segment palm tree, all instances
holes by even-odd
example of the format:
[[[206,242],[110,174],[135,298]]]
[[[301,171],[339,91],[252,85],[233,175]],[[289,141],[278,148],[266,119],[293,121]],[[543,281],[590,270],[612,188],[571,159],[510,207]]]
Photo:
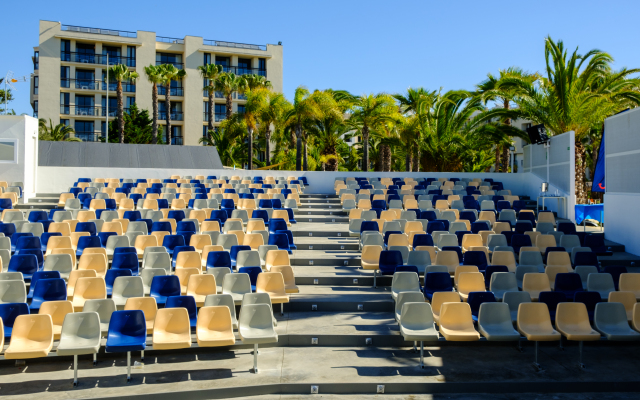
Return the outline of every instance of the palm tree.
[[[172,134],[171,123],[171,101],[170,97],[171,81],[180,81],[186,77],[186,71],[182,69],[179,69],[172,64],[162,64],[160,68],[162,79],[162,83],[165,88],[165,112],[167,136],[167,144],[171,145]]]
[[[543,124],[552,135],[571,131],[575,132],[575,190],[577,203],[586,203],[587,193],[585,185],[585,148],[583,142],[591,130],[599,128],[606,118],[624,109],[640,105],[640,80],[629,78],[629,75],[639,73],[639,69],[624,69],[613,71],[611,67],[613,59],[608,53],[595,49],[580,56],[577,49],[569,56],[562,41],[554,42],[550,36],[545,39],[546,76],[540,77],[535,83],[516,77],[505,79],[497,88],[503,90],[516,90],[518,94],[513,99],[519,108],[510,110],[492,110],[495,117],[523,118],[528,119],[537,124]]]
[[[215,89],[214,85],[217,78],[223,71],[223,67],[220,65],[212,64],[208,64],[203,66],[199,66],[198,69],[203,79],[207,79],[207,84],[205,87],[208,93],[208,130],[210,131],[214,129],[213,125],[214,121],[214,95]]]
[[[234,150],[236,139],[235,132],[231,129],[226,129],[221,127],[217,130],[209,130],[207,136],[199,139],[199,143],[210,146],[215,146],[223,165],[228,166],[234,165],[239,161],[234,159]]]
[[[369,171],[369,137],[371,130],[380,129],[384,123],[393,121],[396,117],[397,108],[393,97],[384,93],[357,96],[352,99],[353,106],[351,110],[351,114],[347,121],[352,128],[360,131],[362,136],[363,154],[363,162],[362,167],[364,171]]]
[[[223,93],[225,97],[226,101],[226,118],[227,120],[231,119],[232,111],[232,98],[233,92],[246,89],[247,83],[243,76],[237,76],[232,73],[222,72],[218,77],[215,82],[214,86],[215,90]]]
[[[495,101],[498,107],[502,107],[506,110],[510,110],[512,101],[518,93],[517,87],[506,87],[501,84],[510,78],[517,78],[532,83],[538,78],[537,74],[530,74],[517,67],[509,67],[508,69],[499,71],[499,77],[489,73],[486,80],[477,85],[477,94],[481,97],[485,104],[489,101]],[[511,142],[507,141],[502,147],[502,157],[500,157],[500,146],[495,147],[496,158],[495,163],[495,172],[507,172],[507,165],[509,157],[509,149]],[[511,126],[511,118],[505,118],[502,123]],[[500,165],[501,161],[503,166],[502,171],[500,171]]]
[[[144,67],[145,73],[149,82],[152,83],[152,108],[153,106],[152,115],[152,143],[156,144],[158,140],[158,85],[163,83],[162,76],[162,72],[159,66],[149,65],[148,67]]]
[[[291,105],[284,96],[283,94],[270,92],[268,99],[268,104],[263,108],[259,118],[262,122],[261,127],[264,131],[265,141],[265,152],[266,156],[265,161],[267,166],[271,165],[270,159],[271,131],[271,125],[273,124],[275,132],[283,129],[287,112],[291,109]]]
[[[351,137],[348,127],[344,123],[344,116],[347,110],[351,107],[350,96],[345,95],[346,92],[328,89],[325,92],[333,98],[333,101],[328,101],[321,104],[322,112],[322,117],[309,122],[307,129],[309,134],[314,138],[316,146],[319,148],[320,155],[319,160],[326,165],[326,170],[333,171],[337,171],[339,162],[342,160],[338,152],[338,148],[343,142],[343,136]]]
[[[127,81],[134,82],[139,76],[137,72],[128,70],[129,69],[125,64],[118,64],[109,68],[107,76],[111,79],[117,80],[116,95],[117,93],[117,114],[119,130],[119,142],[124,144],[124,112],[123,93],[122,82]]]
[[[251,90],[247,88],[246,93],[247,100],[245,106],[244,112],[235,114],[232,116],[232,120],[242,121],[246,125],[248,144],[247,142],[248,166],[248,170],[253,170],[253,134],[259,122],[261,122],[259,118],[262,114],[264,109],[268,107],[268,99],[270,91],[263,87]]]
[[[82,140],[71,136],[74,132],[73,128],[61,123],[55,126],[54,127],[50,118],[48,127],[45,119],[41,118],[39,121],[38,139],[45,141],[58,141],[81,142]]]
[[[272,85],[270,81],[266,79],[266,77],[261,75],[254,74],[246,75],[241,76],[245,79],[248,89],[255,89],[260,87],[270,89],[272,89]]]

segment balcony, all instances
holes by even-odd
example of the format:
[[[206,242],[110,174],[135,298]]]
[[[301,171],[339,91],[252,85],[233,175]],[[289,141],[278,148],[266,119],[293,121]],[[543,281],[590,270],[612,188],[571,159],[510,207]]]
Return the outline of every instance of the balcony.
[[[61,78],[60,83],[60,88],[71,88],[85,90],[100,90],[100,81],[96,80],[78,79],[69,79]]]
[[[184,88],[180,87],[171,87],[169,92],[171,97],[172,96],[184,96]],[[166,95],[166,87],[162,86],[158,86],[158,95]]]
[[[173,44],[184,44],[184,39],[174,38],[158,36],[156,36],[156,42],[168,43]]]
[[[103,133],[99,132],[84,132],[76,131],[75,133],[75,137],[85,142],[96,142],[100,141],[99,139],[103,137]]]
[[[83,33],[98,34],[113,36],[125,37],[132,38],[137,38],[137,33],[135,32],[124,31],[96,28],[84,27],[68,25],[61,25],[61,31],[79,32]]]
[[[136,92],[136,85],[130,83],[122,82],[122,86],[123,92],[134,93]],[[111,91],[115,92],[117,89],[117,82],[110,82],[108,85],[108,90]],[[107,83],[103,81],[102,84],[102,90],[107,90]]]
[[[220,122],[226,119],[226,113],[214,113],[214,122]],[[209,122],[208,113],[209,112],[203,112],[203,121],[205,122]]]
[[[261,45],[249,44],[229,42],[225,41],[209,40],[204,39],[203,42],[204,45],[225,47],[245,49],[265,51],[267,50],[267,45]]]
[[[171,145],[183,145],[183,137],[179,136],[176,136],[171,138]]]
[[[266,70],[257,68],[250,68],[234,66],[228,66],[222,65],[223,69],[223,72],[228,72],[233,73],[237,75],[249,75],[253,74],[267,77],[266,76]],[[220,63],[216,65],[221,65]]]
[[[60,105],[60,114],[68,115],[85,116],[93,116],[97,117],[100,116],[100,107],[91,106],[65,105]]]
[[[70,52],[61,52],[61,61],[66,62],[71,62],[89,64],[107,65],[107,56],[98,54]],[[135,67],[136,63],[135,58],[118,56],[109,56],[108,65],[112,65],[123,64],[129,67]]]
[[[241,100],[247,100],[246,94],[242,93],[236,92],[236,99]]]
[[[114,118],[117,117],[117,107],[109,107],[109,116],[110,118]],[[102,107],[101,116],[106,117],[107,111],[106,107]],[[129,113],[129,108],[124,108],[123,111],[123,113]]]
[[[183,116],[183,112],[181,111],[171,111],[170,116],[171,120],[174,121],[183,121],[184,117]],[[158,120],[162,121],[166,120],[166,111],[161,111],[160,110]]]
[[[171,64],[175,66],[175,67],[179,69],[183,69],[184,68],[184,64],[183,63],[173,62],[168,62],[156,61],[156,66],[162,65],[165,64]]]

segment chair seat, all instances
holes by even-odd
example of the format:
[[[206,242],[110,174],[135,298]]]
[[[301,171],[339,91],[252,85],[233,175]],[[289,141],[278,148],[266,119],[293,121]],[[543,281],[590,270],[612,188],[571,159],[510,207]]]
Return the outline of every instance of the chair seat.
[[[235,335],[231,332],[203,330],[197,330],[197,341],[199,347],[209,347],[230,346],[235,344]],[[237,324],[233,327],[237,329]]]
[[[438,341],[439,336],[435,327],[424,329],[412,329],[401,326],[400,327],[400,331],[406,342],[407,341]]]
[[[278,341],[278,336],[273,328],[259,329],[255,328],[251,328],[249,334],[244,330],[240,330],[240,335],[243,344],[253,344],[274,343]],[[243,333],[248,336],[244,336]]]
[[[26,359],[46,357],[52,348],[53,342],[37,341],[19,338],[21,339],[15,339],[11,341],[9,346],[4,354],[5,359]],[[17,348],[19,350],[13,350]]]
[[[289,296],[287,295],[275,294],[269,293],[271,300],[272,304],[289,303]]]
[[[57,348],[57,354],[60,356],[93,354],[98,352],[100,348],[100,341],[94,341],[93,339],[89,339],[75,338],[73,343],[61,343]]]
[[[613,341],[636,341],[640,340],[640,333],[634,331],[630,329],[616,329],[609,326],[605,332],[603,329],[602,333],[608,340]]]
[[[177,333],[173,333],[165,331],[155,331],[153,335],[153,350],[168,350],[190,348],[191,346],[191,336],[189,331],[181,332]]]
[[[512,328],[509,330],[501,327],[497,325],[496,326],[488,325],[479,325],[479,331],[487,340],[492,341],[516,341],[520,339],[520,334],[518,333]]]
[[[374,264],[368,263],[362,260],[361,263],[361,267],[366,270],[375,270],[379,269],[379,268],[378,264]]]
[[[121,344],[115,345],[107,345],[105,349],[106,352],[124,352],[137,351],[141,351],[145,350],[146,344],[141,344],[134,340],[129,341],[125,339],[121,341]]]
[[[582,329],[574,328],[576,329],[570,328],[566,328],[566,327],[562,329],[558,328],[558,331],[565,336],[567,340],[576,341],[591,341],[600,340],[601,336],[598,332],[592,329],[588,331]]]
[[[557,341],[561,339],[561,334],[555,330],[551,330],[531,329],[523,329],[519,327],[518,329],[521,334],[526,337],[527,340],[534,341]]]
[[[476,341],[480,339],[480,334],[474,329],[470,327],[469,328],[459,329],[454,330],[446,328],[440,326],[440,333],[444,336],[447,341]]]
[[[285,286],[285,292],[288,293],[299,293],[299,288],[295,285],[291,285],[289,286]]]

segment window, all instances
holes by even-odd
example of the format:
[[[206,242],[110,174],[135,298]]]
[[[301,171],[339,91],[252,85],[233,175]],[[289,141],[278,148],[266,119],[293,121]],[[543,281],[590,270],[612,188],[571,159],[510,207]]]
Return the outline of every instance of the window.
[[[251,59],[245,59],[239,58],[238,61],[238,69],[237,73],[240,75],[246,74],[250,74],[252,73],[251,68]]]
[[[76,69],[76,73],[75,80],[76,78],[75,88],[97,90],[95,82],[95,74],[94,70],[88,70]]]
[[[136,58],[136,47],[134,46],[127,46],[127,56],[126,65],[131,67],[135,67],[137,65],[135,64]]]
[[[77,53],[95,55],[95,47],[93,44],[77,43],[76,44],[76,51]]]
[[[156,53],[156,65],[169,64],[173,64],[178,68],[182,69],[182,55],[178,54],[164,53]]]
[[[62,124],[66,126],[69,126],[70,122],[70,120],[68,119],[60,119],[60,124]]]
[[[71,52],[70,45],[70,41],[68,40],[61,40],[61,61],[70,61],[71,57],[70,52]]]
[[[207,125],[203,125],[203,137],[207,137],[208,135],[208,127]]]
[[[260,58],[258,59],[259,63],[259,70],[266,71],[266,59],[264,58]]]
[[[33,104],[33,108],[34,112],[33,114],[34,118],[38,118],[38,102],[36,99]]]
[[[216,56],[215,59],[215,64],[224,66],[225,67],[229,67],[230,65],[230,57],[226,57]]]
[[[172,126],[172,133],[171,144],[174,145],[182,145],[183,143],[182,133],[181,126]]]
[[[215,122],[223,121],[226,117],[226,105],[222,104],[215,104],[214,114]]]
[[[127,109],[131,107],[134,103],[135,105],[135,97],[129,96],[127,98],[126,96],[126,101],[125,106]]]
[[[94,100],[95,100],[94,96],[90,96],[76,95],[75,97],[76,105],[81,106],[91,106],[91,108],[94,104]]]
[[[33,60],[34,64],[34,70],[38,70],[39,68],[39,51],[35,51],[34,54]]]
[[[238,105],[238,109],[237,112],[241,114],[244,113],[245,113],[245,105]]]
[[[18,152],[17,154],[18,146],[18,139],[8,139],[2,138],[0,141],[0,163],[18,163]]]
[[[66,114],[66,115],[70,114],[70,94],[68,93],[60,93],[60,102],[61,108],[60,113],[62,114]]]
[[[92,121],[81,121],[77,120],[76,119],[74,128],[76,135],[76,137],[80,137],[84,135],[93,134],[94,130],[94,122]]]
[[[33,94],[38,94],[39,80],[39,76],[34,76],[33,81]]]
[[[115,97],[109,97],[108,111],[110,117],[115,117],[117,114],[117,98]],[[101,102],[102,110],[102,116],[106,116],[107,110],[106,96],[102,96]]]
[[[206,65],[211,64],[211,54],[209,53],[204,53],[204,56],[203,65]]]

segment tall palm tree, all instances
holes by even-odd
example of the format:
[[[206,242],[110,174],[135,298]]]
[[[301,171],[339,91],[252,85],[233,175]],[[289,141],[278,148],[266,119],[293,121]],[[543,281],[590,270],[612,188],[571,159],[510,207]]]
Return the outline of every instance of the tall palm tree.
[[[253,74],[248,75],[243,75],[243,79],[244,78],[249,89],[255,89],[260,87],[270,89],[272,89],[272,85],[270,81],[266,79],[266,77],[261,75]]]
[[[224,94],[226,101],[226,118],[227,120],[231,119],[232,111],[232,98],[233,92],[246,89],[247,83],[243,76],[238,76],[232,73],[223,72],[218,77],[215,82],[214,86],[216,91],[220,91]]]
[[[171,145],[172,134],[171,123],[171,97],[170,93],[171,87],[171,81],[180,81],[186,77],[186,71],[182,69],[179,69],[172,64],[162,64],[160,68],[162,79],[162,83],[165,88],[165,115],[167,135],[167,144]]]
[[[139,76],[137,72],[128,70],[130,69],[124,64],[118,64],[108,68],[108,77],[117,81],[116,93],[117,97],[117,114],[119,130],[119,142],[124,144],[124,111],[123,94],[122,81],[129,81],[133,83]]]
[[[349,98],[344,92],[329,89],[324,92],[332,96],[334,101],[328,101],[322,105],[322,116],[312,121],[309,125],[308,130],[310,135],[315,138],[316,147],[319,148],[321,161],[326,165],[326,170],[333,171],[337,171],[339,162],[342,160],[338,152],[338,147],[344,142],[342,138],[345,136],[350,136],[349,129],[344,123],[344,115],[351,105]]]
[[[375,130],[381,128],[383,124],[393,121],[396,117],[397,108],[393,97],[385,93],[371,94],[359,96],[352,99],[353,106],[351,110],[351,114],[347,121],[352,128],[359,130],[362,136],[363,153],[362,164],[363,171],[369,171],[369,136],[372,129]]]
[[[270,159],[271,155],[271,125],[273,125],[275,131],[281,131],[284,127],[286,113],[291,109],[291,103],[285,98],[283,94],[279,93],[270,92],[268,98],[268,104],[263,108],[259,118],[262,122],[261,127],[264,131],[265,141],[265,152],[266,156],[265,161],[267,166],[271,165]]]
[[[235,114],[232,116],[232,120],[242,121],[246,125],[248,144],[247,142],[248,166],[248,170],[253,170],[253,134],[256,129],[258,124],[261,123],[260,118],[264,109],[268,107],[269,90],[263,87],[260,87],[252,90],[248,88],[245,93],[247,98],[245,106],[244,112]]]
[[[639,73],[640,69],[622,69],[614,72],[611,67],[613,59],[608,53],[595,49],[583,55],[578,54],[578,48],[570,56],[561,41],[555,42],[551,37],[546,37],[545,45],[546,74],[534,83],[516,77],[505,79],[497,89],[510,90],[517,90],[518,94],[514,99],[519,108],[510,110],[492,110],[495,117],[523,118],[528,119],[537,124],[543,124],[552,135],[571,131],[575,132],[575,187],[577,203],[587,203],[587,191],[585,185],[585,148],[583,141],[592,129],[600,127],[606,118],[624,109],[640,105],[640,80],[629,78],[630,75]]]
[[[518,93],[518,87],[506,87],[501,83],[510,78],[517,78],[532,83],[538,78],[537,74],[530,74],[517,67],[509,67],[508,69],[499,71],[499,75],[488,74],[486,79],[477,86],[477,94],[481,97],[485,104],[490,101],[495,101],[498,107],[501,107],[508,111],[511,107],[511,103]],[[495,172],[507,172],[507,164],[509,157],[509,148],[511,144],[508,140],[502,147],[502,156],[500,156],[500,146],[495,147],[496,158],[495,163]],[[511,118],[504,118],[502,123],[511,126]],[[503,166],[500,171],[500,162]]]
[[[203,66],[199,66],[198,69],[203,79],[207,79],[207,84],[204,89],[207,90],[208,96],[208,130],[210,131],[214,129],[213,125],[214,121],[214,103],[215,81],[219,75],[223,72],[223,66],[214,64],[208,64]]]
[[[162,71],[159,66],[149,65],[150,66],[144,67],[145,73],[149,82],[152,84],[152,143],[157,145],[158,137],[158,85],[163,83],[162,75]]]
[[[217,130],[209,130],[207,136],[199,138],[199,143],[210,146],[215,146],[223,165],[226,166],[236,165],[239,161],[234,159],[234,149],[236,141],[236,136],[232,129],[221,128]]]
[[[70,136],[74,133],[74,129],[71,127],[61,123],[55,126],[54,127],[50,118],[48,127],[45,119],[41,118],[39,121],[38,139],[45,141],[59,141],[80,142],[83,140]]]

